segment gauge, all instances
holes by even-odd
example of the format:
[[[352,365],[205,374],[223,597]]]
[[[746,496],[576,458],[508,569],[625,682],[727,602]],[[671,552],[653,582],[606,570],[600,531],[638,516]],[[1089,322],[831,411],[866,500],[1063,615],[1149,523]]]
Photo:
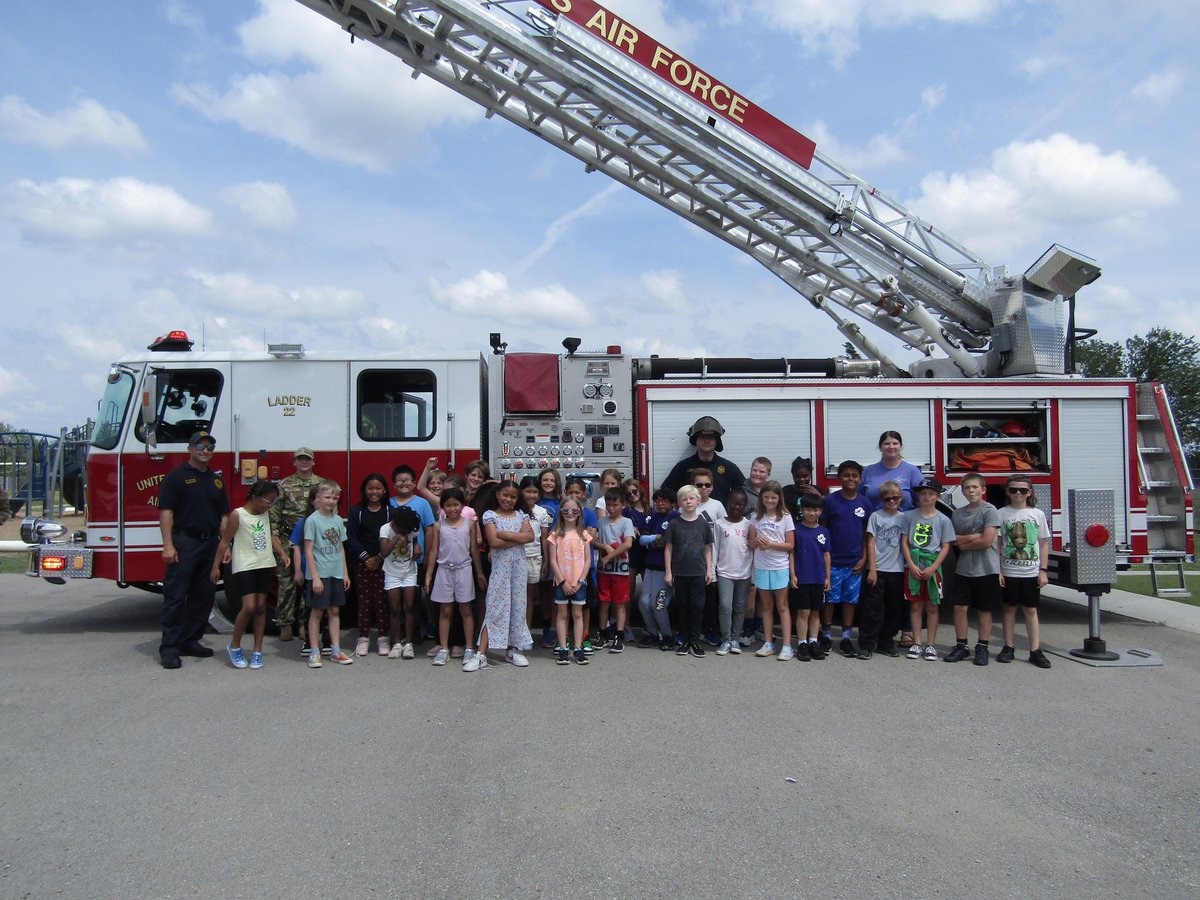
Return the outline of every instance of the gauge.
[[[602,397],[609,397],[613,396],[613,385],[610,383],[603,383],[599,385],[599,395]]]
[[[597,386],[589,383],[584,385],[583,392],[584,397],[588,399],[594,399],[597,395]]]

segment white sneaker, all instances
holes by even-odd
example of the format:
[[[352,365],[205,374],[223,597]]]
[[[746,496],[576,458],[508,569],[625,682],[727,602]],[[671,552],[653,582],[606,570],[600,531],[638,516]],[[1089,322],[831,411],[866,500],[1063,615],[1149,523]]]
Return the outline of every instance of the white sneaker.
[[[368,654],[369,646],[369,638],[365,637],[359,637],[356,643],[355,655],[359,657],[364,657]]]
[[[390,656],[391,645],[390,638],[382,636],[380,636],[378,640],[378,655],[386,657]]]
[[[782,647],[782,648],[777,658],[780,661],[786,661],[794,659],[794,652],[790,644]]]
[[[512,665],[518,667],[529,667],[529,660],[521,653],[514,650],[510,649],[505,652],[505,660]]]
[[[464,656],[463,671],[468,672],[474,672],[489,666],[485,654],[476,653],[468,657]]]
[[[938,651],[934,645],[928,645],[925,647],[924,656],[924,660],[936,661],[938,658]]]
[[[314,650],[310,652],[308,663],[308,668],[318,668],[322,667],[322,663],[319,650]]]
[[[919,644],[915,643],[909,648],[907,655],[908,659],[920,659],[922,649]]]
[[[399,642],[392,644],[387,654],[387,658],[392,659],[397,659],[401,658],[403,644]]]
[[[741,645],[735,640],[730,642],[729,652],[734,655],[740,655],[742,651]]]
[[[716,656],[725,656],[729,654],[731,649],[731,644],[728,640],[721,643],[716,652]]]
[[[401,646],[401,659],[411,660],[414,659],[415,654],[413,644],[405,641]]]
[[[758,657],[766,657],[774,655],[775,649],[773,642],[767,641],[754,653]]]
[[[434,658],[432,664],[436,666],[443,666],[447,664],[449,658],[449,654],[443,647]]]

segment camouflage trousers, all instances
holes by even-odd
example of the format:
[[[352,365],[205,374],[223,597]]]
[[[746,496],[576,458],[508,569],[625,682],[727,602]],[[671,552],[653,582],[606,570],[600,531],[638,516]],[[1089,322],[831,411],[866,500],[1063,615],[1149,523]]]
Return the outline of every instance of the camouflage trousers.
[[[292,567],[278,564],[277,569],[278,590],[276,600],[276,619],[280,627],[293,625],[298,635],[305,633],[307,624],[306,607],[302,593],[297,590]],[[289,540],[283,542],[286,555],[291,558],[293,545]]]

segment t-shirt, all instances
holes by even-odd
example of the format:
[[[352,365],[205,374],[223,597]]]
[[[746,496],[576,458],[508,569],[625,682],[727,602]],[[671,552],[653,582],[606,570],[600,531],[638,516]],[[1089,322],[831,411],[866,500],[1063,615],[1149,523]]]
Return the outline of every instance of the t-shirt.
[[[821,521],[828,527],[832,544],[831,548],[832,566],[842,568],[855,566],[863,556],[867,520],[875,507],[860,493],[853,498],[846,498],[838,491],[826,496],[823,500]]]
[[[956,535],[979,534],[989,527],[1000,528],[1001,521],[998,511],[992,504],[984,501],[974,510],[964,506],[953,511],[952,520]],[[955,569],[956,574],[966,577],[975,577],[999,574],[999,559],[994,551],[994,544],[980,550],[959,550],[958,560]]]
[[[905,514],[905,533],[908,538],[910,549],[926,551],[935,554],[939,553],[943,544],[952,543],[956,536],[953,524],[950,519],[936,510],[931,518],[925,518],[919,510],[913,510]]]
[[[268,513],[253,514],[245,507],[238,509],[238,526],[232,546],[232,561],[231,570],[235,573],[264,568],[275,569],[275,561],[271,539],[270,523]]]
[[[757,538],[762,537],[773,543],[795,543],[792,534],[795,529],[795,524],[791,517],[785,514],[778,520],[768,517],[753,517],[752,524],[755,531],[754,568],[764,570],[781,570],[789,568],[789,554],[788,550],[762,549],[757,547]]]
[[[813,527],[801,525],[794,530],[795,554],[795,563],[797,583],[803,585],[825,585],[827,574],[825,555],[830,552],[831,536],[827,528],[819,525]]]
[[[416,549],[419,540],[420,530],[405,536],[401,536],[390,553],[384,558],[383,569],[384,573],[395,579],[409,581],[416,577],[418,551]],[[389,521],[379,529],[379,540],[390,540],[397,537]]]
[[[903,572],[906,568],[900,545],[900,539],[906,523],[906,513],[889,513],[884,509],[877,509],[868,517],[867,532],[874,536],[876,568],[880,572]]]
[[[679,510],[672,510],[664,514],[652,513],[648,516],[643,530],[643,534],[664,535],[670,521],[680,516]],[[665,570],[664,548],[652,546],[646,549],[643,563],[647,569],[661,571]]]
[[[914,488],[926,477],[919,467],[902,459],[895,468],[888,469],[881,461],[869,465],[864,468],[860,491],[876,507],[881,507],[880,488],[886,481],[894,481],[901,487],[902,497],[899,511],[906,511],[916,508]]]
[[[327,516],[315,510],[304,522],[304,541],[312,541],[312,554],[316,570],[313,574],[315,578],[343,578],[345,574],[343,565],[344,553],[342,545],[347,539],[345,524],[339,515]]]
[[[671,572],[672,576],[702,576],[706,575],[704,548],[713,543],[713,535],[709,525],[699,518],[688,521],[680,516],[669,521],[666,532],[666,540],[672,549]]]
[[[619,545],[627,537],[631,539],[635,538],[635,530],[632,521],[622,516],[615,519],[606,517],[600,520],[598,530],[597,540],[595,546],[611,548]],[[628,552],[624,552],[601,566],[601,572],[609,575],[628,576],[629,572],[629,557]]]
[[[722,517],[715,522],[714,537],[714,556],[717,575],[724,578],[738,580],[749,578],[752,573],[753,553],[749,547],[748,541],[751,525],[750,520],[744,517],[737,522],[732,522],[726,517]]]
[[[697,509],[697,513],[700,518],[706,521],[710,528],[713,528],[717,520],[727,515],[727,511],[722,502],[710,496],[710,499],[698,505]]]
[[[530,513],[530,517],[535,539],[524,545],[526,557],[530,559],[541,559],[541,539],[550,529],[552,525],[552,519],[548,511],[542,507],[535,504]]]
[[[1040,555],[1039,540],[1049,540],[1051,534],[1045,513],[1036,507],[1020,509],[1007,506],[999,510],[1000,528],[998,541],[1000,565],[1000,573],[1006,577],[1038,578],[1040,567]]]
[[[549,513],[552,522],[556,521],[561,503],[558,499],[542,497],[537,500],[536,505],[544,509]]]
[[[565,581],[576,583],[580,581],[585,567],[587,547],[591,542],[591,536],[585,533],[581,535],[572,529],[560,535],[552,531],[547,538],[550,548],[549,552],[553,554],[560,574]]]

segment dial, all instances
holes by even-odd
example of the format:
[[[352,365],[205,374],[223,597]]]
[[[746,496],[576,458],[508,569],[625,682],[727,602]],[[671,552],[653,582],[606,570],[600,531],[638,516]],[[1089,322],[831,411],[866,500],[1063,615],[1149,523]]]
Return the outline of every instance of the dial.
[[[613,396],[614,389],[612,383],[601,383],[598,388],[600,397],[609,397]]]
[[[588,399],[593,399],[597,396],[598,390],[597,385],[589,383],[584,385],[583,392],[584,397]]]

